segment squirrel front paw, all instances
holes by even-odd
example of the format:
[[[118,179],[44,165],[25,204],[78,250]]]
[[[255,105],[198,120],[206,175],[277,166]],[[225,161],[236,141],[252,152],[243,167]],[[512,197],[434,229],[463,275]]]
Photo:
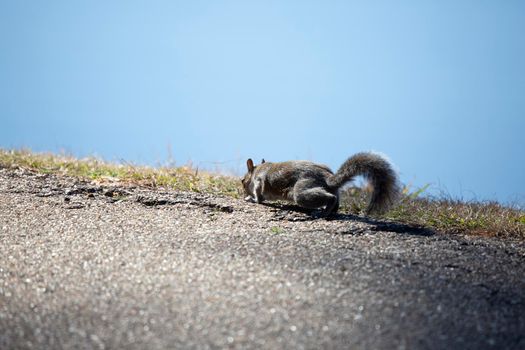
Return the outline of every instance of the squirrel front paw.
[[[255,200],[252,196],[247,196],[246,198],[245,196],[245,201],[251,202],[253,203],[257,202]]]

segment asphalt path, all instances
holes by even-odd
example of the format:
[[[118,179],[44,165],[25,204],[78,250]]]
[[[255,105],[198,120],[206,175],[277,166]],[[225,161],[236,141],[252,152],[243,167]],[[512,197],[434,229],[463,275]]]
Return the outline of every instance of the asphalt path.
[[[213,195],[134,187],[113,183],[99,184],[21,170],[0,169],[0,349],[204,349],[208,348],[307,349],[525,349],[525,244],[521,241],[446,235],[388,222],[344,215],[328,221],[283,205],[259,205]]]

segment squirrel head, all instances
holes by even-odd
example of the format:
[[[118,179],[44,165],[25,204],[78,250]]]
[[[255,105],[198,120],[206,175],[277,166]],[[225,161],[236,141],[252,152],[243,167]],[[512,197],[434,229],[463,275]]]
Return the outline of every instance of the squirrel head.
[[[247,160],[247,172],[241,180],[243,186],[244,192],[246,196],[245,199],[249,201],[254,199],[255,197],[254,191],[253,176],[256,168],[258,167],[254,165],[252,158],[251,160],[251,158]],[[263,158],[261,164],[262,164],[266,163],[264,159]]]
[[[247,160],[247,172],[241,180],[246,198],[244,199],[248,200],[252,199],[254,197],[253,188],[253,183],[252,178],[254,173],[255,167],[252,159],[251,158]]]

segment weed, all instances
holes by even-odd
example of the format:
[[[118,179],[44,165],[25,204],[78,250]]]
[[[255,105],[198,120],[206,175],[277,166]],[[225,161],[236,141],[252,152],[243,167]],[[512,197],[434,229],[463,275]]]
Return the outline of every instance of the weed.
[[[273,234],[280,234],[284,232],[285,231],[281,228],[277,226],[273,226],[270,228],[270,232]]]

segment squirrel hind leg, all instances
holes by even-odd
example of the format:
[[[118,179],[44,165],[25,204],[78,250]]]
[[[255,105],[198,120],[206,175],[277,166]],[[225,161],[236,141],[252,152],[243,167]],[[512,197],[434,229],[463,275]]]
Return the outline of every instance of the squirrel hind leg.
[[[294,189],[294,199],[295,203],[300,206],[305,208],[312,209],[325,208],[322,214],[327,215],[337,212],[339,205],[339,200],[338,196],[331,193],[327,191],[321,187],[314,187],[316,188],[302,189]]]
[[[337,214],[339,207],[339,198],[336,194],[335,197],[332,202],[333,203],[328,204],[325,208],[323,212],[324,215],[328,216],[333,214]]]

